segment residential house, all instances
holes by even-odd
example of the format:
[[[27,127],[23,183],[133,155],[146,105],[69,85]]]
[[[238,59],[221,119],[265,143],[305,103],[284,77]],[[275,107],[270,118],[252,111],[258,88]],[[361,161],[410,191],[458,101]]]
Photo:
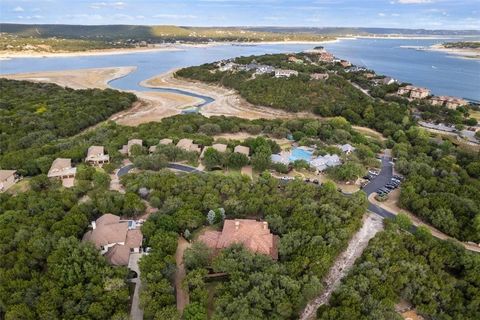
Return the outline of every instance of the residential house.
[[[467,100],[459,98],[453,97],[449,97],[449,99],[445,102],[445,106],[450,109],[455,109],[461,106],[464,106],[469,104],[469,102]]]
[[[416,87],[409,85],[408,85],[404,87],[400,87],[397,92],[398,95],[403,95],[408,94],[410,98],[415,99],[422,99],[428,97],[430,94],[430,90],[426,88]]]
[[[127,266],[129,261],[130,253],[137,253],[141,252],[141,249],[143,238],[140,228],[142,221],[125,220],[121,220],[120,217],[112,214],[105,214],[91,223],[92,228],[93,229],[84,234],[83,240],[93,243],[107,259],[112,265],[123,266]]]
[[[176,146],[186,151],[193,152],[201,153],[202,149],[199,145],[195,144],[194,144],[192,139],[188,139],[184,138],[179,141]]]
[[[335,154],[331,155],[330,154],[326,154],[326,155],[315,158],[310,161],[310,165],[316,169],[317,171],[321,172],[325,170],[330,167],[334,167],[340,165],[341,163],[339,156]]]
[[[290,160],[286,155],[282,154],[272,154],[271,157],[271,161],[274,163],[279,163],[285,165],[289,165],[291,161]]]
[[[314,73],[310,75],[310,79],[313,80],[327,80],[329,78],[329,74],[327,73]]]
[[[355,151],[355,147],[351,146],[353,145],[348,144],[344,144],[342,145],[338,145],[337,147],[342,150],[343,153],[348,154],[353,153],[351,152]]]
[[[72,167],[71,163],[71,159],[63,158],[58,158],[53,161],[50,169],[47,174],[48,178],[59,179],[61,180],[64,187],[73,187],[76,173],[76,168]]]
[[[119,151],[121,154],[130,156],[131,154],[131,148],[135,145],[139,145],[141,148],[143,145],[143,141],[140,139],[130,139],[132,140],[128,140],[127,145],[123,145],[121,149]]]
[[[346,60],[340,60],[340,65],[345,68],[350,67],[352,65],[351,62],[350,62]]]
[[[231,71],[235,69],[238,65],[237,64],[232,62],[229,62],[225,64],[220,66],[219,69],[219,71],[225,72],[226,71]]]
[[[431,98],[430,97],[429,101],[432,105],[437,106],[445,106],[450,109],[455,109],[461,106],[467,105],[469,102],[466,100],[460,98],[447,96],[435,96]]]
[[[242,244],[245,248],[251,252],[270,256],[274,260],[278,259],[278,236],[273,235],[270,231],[268,226],[268,222],[245,219],[236,219],[234,220],[225,220],[222,232],[210,230],[199,236],[199,240],[216,251],[229,247],[234,244]]]
[[[263,74],[267,74],[274,73],[276,69],[274,67],[267,65],[258,65],[255,71],[255,74],[259,75]]]
[[[5,191],[15,184],[15,183],[19,181],[19,177],[16,170],[0,170],[0,193],[4,192]]]
[[[168,138],[163,138],[165,139],[161,139],[159,142],[160,145],[166,145],[173,144],[173,140]],[[152,153],[156,152],[157,146],[152,146],[149,148],[149,152]]]
[[[288,70],[279,69],[275,70],[275,77],[278,78],[288,78],[292,76],[298,76],[298,72],[294,70]]]
[[[227,145],[225,144],[214,144],[211,146],[205,147],[202,152],[200,156],[200,157],[202,160],[207,149],[211,148],[215,150],[216,150],[221,153],[225,153],[227,150]]]
[[[238,146],[235,146],[234,151],[236,153],[240,153],[246,155],[248,157],[249,157],[250,151],[249,147],[244,146],[240,145],[236,145]]]
[[[383,77],[385,78],[378,79],[378,83],[384,85],[388,85],[393,84],[399,82],[395,79],[390,77]]]
[[[298,64],[302,64],[304,63],[302,59],[297,58],[294,56],[289,56],[288,59],[289,62],[292,62]]]
[[[85,162],[91,165],[100,167],[104,164],[109,162],[109,155],[104,153],[104,147],[102,146],[90,146],[88,149],[87,154],[87,158],[86,156]]]

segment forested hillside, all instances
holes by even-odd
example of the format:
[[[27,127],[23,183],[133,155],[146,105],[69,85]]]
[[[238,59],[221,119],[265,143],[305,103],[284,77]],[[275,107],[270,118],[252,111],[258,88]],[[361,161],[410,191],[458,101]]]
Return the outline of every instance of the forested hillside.
[[[61,138],[72,136],[93,125],[105,120],[111,115],[122,110],[129,108],[136,99],[135,95],[108,89],[102,90],[98,89],[76,90],[61,87],[53,84],[35,83],[23,81],[0,79],[0,155],[32,148],[40,148]]]
[[[402,300],[411,303],[418,313],[428,319],[459,319],[472,320],[480,318],[480,255],[470,252],[453,243],[435,239],[422,228],[413,235],[400,229],[395,225],[390,225],[385,232],[380,233],[373,239],[360,259],[330,300],[329,304],[319,308],[317,320],[339,320],[356,319],[389,320],[402,318],[395,310],[394,306]],[[406,229],[409,224],[399,224]]]
[[[176,175],[170,172],[129,175],[123,179],[128,191],[137,192],[141,187],[149,190],[148,200],[160,210],[147,221],[142,229],[153,252],[142,261],[142,275],[146,282],[143,298],[145,309],[145,319],[159,319],[154,315],[167,313],[175,302],[172,289],[168,290],[166,279],[171,275],[175,245],[168,245],[176,238],[170,239],[176,233],[189,234],[208,224],[207,212],[223,207],[226,218],[240,218],[245,217],[266,219],[273,233],[280,236],[278,263],[270,258],[252,254],[238,247],[227,250],[213,261],[214,271],[230,273],[230,279],[221,284],[215,297],[215,311],[213,319],[294,319],[306,302],[317,294],[321,288],[321,281],[337,255],[346,245],[353,232],[358,228],[367,204],[366,197],[360,193],[347,198],[337,191],[334,184],[327,183],[320,187],[298,180],[283,186],[266,172],[256,182],[245,176],[216,174],[194,175]],[[193,314],[205,314],[208,296],[203,278],[199,275],[208,273],[208,252],[198,253],[198,259],[191,260],[189,278],[190,304],[187,308],[192,316],[184,319],[196,319]]]
[[[14,196],[0,193],[0,253],[0,318],[5,320],[70,319],[113,319],[122,320],[128,318],[129,290],[126,281],[128,272],[126,268],[113,268],[93,245],[79,242],[90,221],[101,213],[106,213],[96,200],[80,204],[79,199],[87,193],[94,199],[96,194],[103,199],[107,197],[109,177],[104,173],[86,174],[86,169],[80,168],[77,176],[81,187],[68,190],[61,189],[59,182],[51,182],[44,174],[31,179],[30,186],[31,190]]]
[[[236,58],[235,62],[241,64],[247,64],[254,61],[260,64],[265,64],[284,69],[290,69],[298,71],[300,75],[287,78],[276,78],[271,75],[253,75],[253,71],[248,72],[244,71],[233,72],[229,71],[219,71],[214,64],[206,64],[199,66],[185,68],[176,72],[176,76],[196,80],[217,84],[237,90],[242,97],[253,104],[271,107],[293,112],[308,111],[325,117],[342,116],[353,124],[368,126],[388,135],[402,128],[404,122],[408,122],[408,113],[405,105],[394,102],[386,102],[368,97],[349,82],[341,73],[345,73],[341,67],[327,64],[314,65],[309,63],[301,64],[288,62],[288,57],[293,55],[277,54],[275,55],[268,55]],[[312,81],[309,76],[313,73],[331,71],[328,81]],[[305,58],[304,54],[296,54],[296,58]]]

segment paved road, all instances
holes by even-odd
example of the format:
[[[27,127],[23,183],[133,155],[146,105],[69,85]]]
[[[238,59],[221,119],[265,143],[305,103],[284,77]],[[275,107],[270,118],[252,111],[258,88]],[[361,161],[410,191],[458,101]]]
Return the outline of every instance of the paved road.
[[[130,314],[130,320],[143,320],[143,311],[140,307],[140,293],[141,287],[140,270],[138,265],[138,261],[142,258],[142,253],[131,253],[129,259],[128,268],[136,272],[137,274],[137,278],[131,279],[131,282],[135,283],[135,287],[132,302]]]
[[[119,169],[118,173],[117,171],[117,176],[120,177],[121,177],[127,174],[130,170],[134,168],[134,165],[132,164],[128,164],[130,165],[127,165]]]
[[[190,173],[201,173],[204,171],[201,171],[196,168],[186,165],[174,163],[170,163],[166,166],[171,169],[187,172]]]

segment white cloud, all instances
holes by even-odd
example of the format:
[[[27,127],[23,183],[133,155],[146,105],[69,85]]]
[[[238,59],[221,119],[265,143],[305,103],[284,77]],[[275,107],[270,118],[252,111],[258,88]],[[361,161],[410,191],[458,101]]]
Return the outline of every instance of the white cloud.
[[[434,2],[431,0],[397,0],[397,3],[404,4],[418,4],[429,3]]]
[[[34,20],[43,19],[44,17],[40,15],[24,16],[21,15],[16,17],[21,20]]]
[[[18,6],[14,8],[13,11],[16,12],[24,12],[24,9],[20,6]]]
[[[383,17],[387,16],[385,15],[387,14],[380,12],[382,13],[378,13],[378,16]]]
[[[117,2],[98,2],[92,3],[89,7],[93,9],[111,8],[118,9],[124,9],[127,3],[119,1]]]
[[[154,18],[158,18],[175,19],[194,19],[197,17],[193,15],[192,15],[172,14],[157,14],[152,17]]]

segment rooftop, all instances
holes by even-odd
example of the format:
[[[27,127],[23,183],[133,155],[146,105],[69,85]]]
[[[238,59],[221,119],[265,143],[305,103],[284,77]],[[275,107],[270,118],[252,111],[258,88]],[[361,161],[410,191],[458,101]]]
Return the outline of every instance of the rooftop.
[[[226,248],[236,243],[243,244],[245,248],[252,252],[268,255],[274,259],[278,259],[277,237],[270,232],[267,222],[258,221],[246,219],[237,219],[233,220],[225,220],[222,232],[216,231],[207,231],[199,237],[199,241],[203,242],[208,246],[215,249],[221,249]]]

